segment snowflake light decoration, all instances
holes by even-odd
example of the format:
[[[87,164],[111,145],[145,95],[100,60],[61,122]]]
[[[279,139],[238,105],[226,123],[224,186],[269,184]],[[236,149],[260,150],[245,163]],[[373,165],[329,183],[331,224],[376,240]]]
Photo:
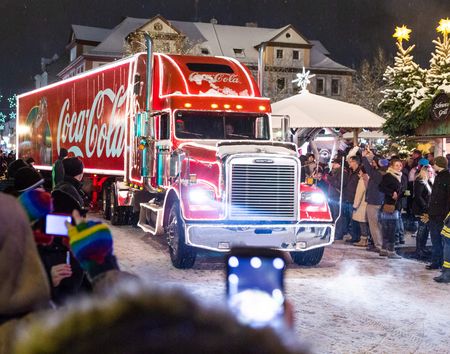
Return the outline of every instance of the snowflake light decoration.
[[[307,85],[312,81],[308,80],[316,75],[312,74],[314,75],[310,75],[310,70],[306,71],[304,66],[301,73],[298,73],[296,74],[297,78],[291,81],[294,83],[297,83],[297,85],[299,88],[300,86],[302,91],[307,91]]]

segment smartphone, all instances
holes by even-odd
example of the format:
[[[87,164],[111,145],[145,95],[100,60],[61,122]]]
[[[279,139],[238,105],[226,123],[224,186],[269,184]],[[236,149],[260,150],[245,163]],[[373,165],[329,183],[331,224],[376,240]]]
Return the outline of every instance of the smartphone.
[[[53,214],[51,213],[46,215],[45,222],[45,234],[51,235],[68,236],[68,231],[67,227],[65,223],[67,222],[72,223],[72,216],[65,214]]]
[[[256,328],[267,326],[276,327],[282,327],[284,324],[284,279],[285,261],[282,252],[268,249],[250,248],[234,248],[228,255],[226,259],[227,278],[226,279],[228,304],[232,311],[242,323],[249,325]]]

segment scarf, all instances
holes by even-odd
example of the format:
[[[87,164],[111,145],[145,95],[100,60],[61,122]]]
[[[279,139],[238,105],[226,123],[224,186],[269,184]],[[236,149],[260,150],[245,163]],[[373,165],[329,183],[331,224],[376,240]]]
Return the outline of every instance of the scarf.
[[[387,173],[391,174],[393,176],[401,183],[402,174],[401,170],[400,172],[398,172],[391,167],[389,167],[387,171]]]

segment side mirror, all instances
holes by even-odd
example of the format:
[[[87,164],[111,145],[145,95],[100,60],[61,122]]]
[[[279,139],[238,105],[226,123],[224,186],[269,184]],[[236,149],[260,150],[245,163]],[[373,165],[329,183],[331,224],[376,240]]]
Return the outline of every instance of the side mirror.
[[[258,139],[264,139],[265,137],[265,128],[264,121],[265,121],[264,117],[257,117],[255,123],[255,138]]]

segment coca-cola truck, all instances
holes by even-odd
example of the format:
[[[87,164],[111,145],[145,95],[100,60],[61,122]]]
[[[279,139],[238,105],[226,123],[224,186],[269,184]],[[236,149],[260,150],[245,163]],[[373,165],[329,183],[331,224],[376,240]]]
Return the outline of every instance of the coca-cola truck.
[[[17,135],[18,158],[33,157],[40,171],[50,171],[62,146],[82,159],[85,167],[85,184],[90,187],[93,202],[113,224],[128,223],[132,215],[138,216],[137,225],[154,236],[166,235],[173,265],[178,268],[192,268],[199,249],[227,252],[234,246],[261,246],[290,252],[295,263],[303,265],[315,265],[321,260],[325,246],[331,244],[334,238],[334,227],[327,201],[323,193],[313,185],[300,184],[301,167],[295,144],[272,141],[269,99],[261,97],[251,72],[234,58],[159,54],[151,52],[149,44],[149,50],[54,84],[18,96]]]

